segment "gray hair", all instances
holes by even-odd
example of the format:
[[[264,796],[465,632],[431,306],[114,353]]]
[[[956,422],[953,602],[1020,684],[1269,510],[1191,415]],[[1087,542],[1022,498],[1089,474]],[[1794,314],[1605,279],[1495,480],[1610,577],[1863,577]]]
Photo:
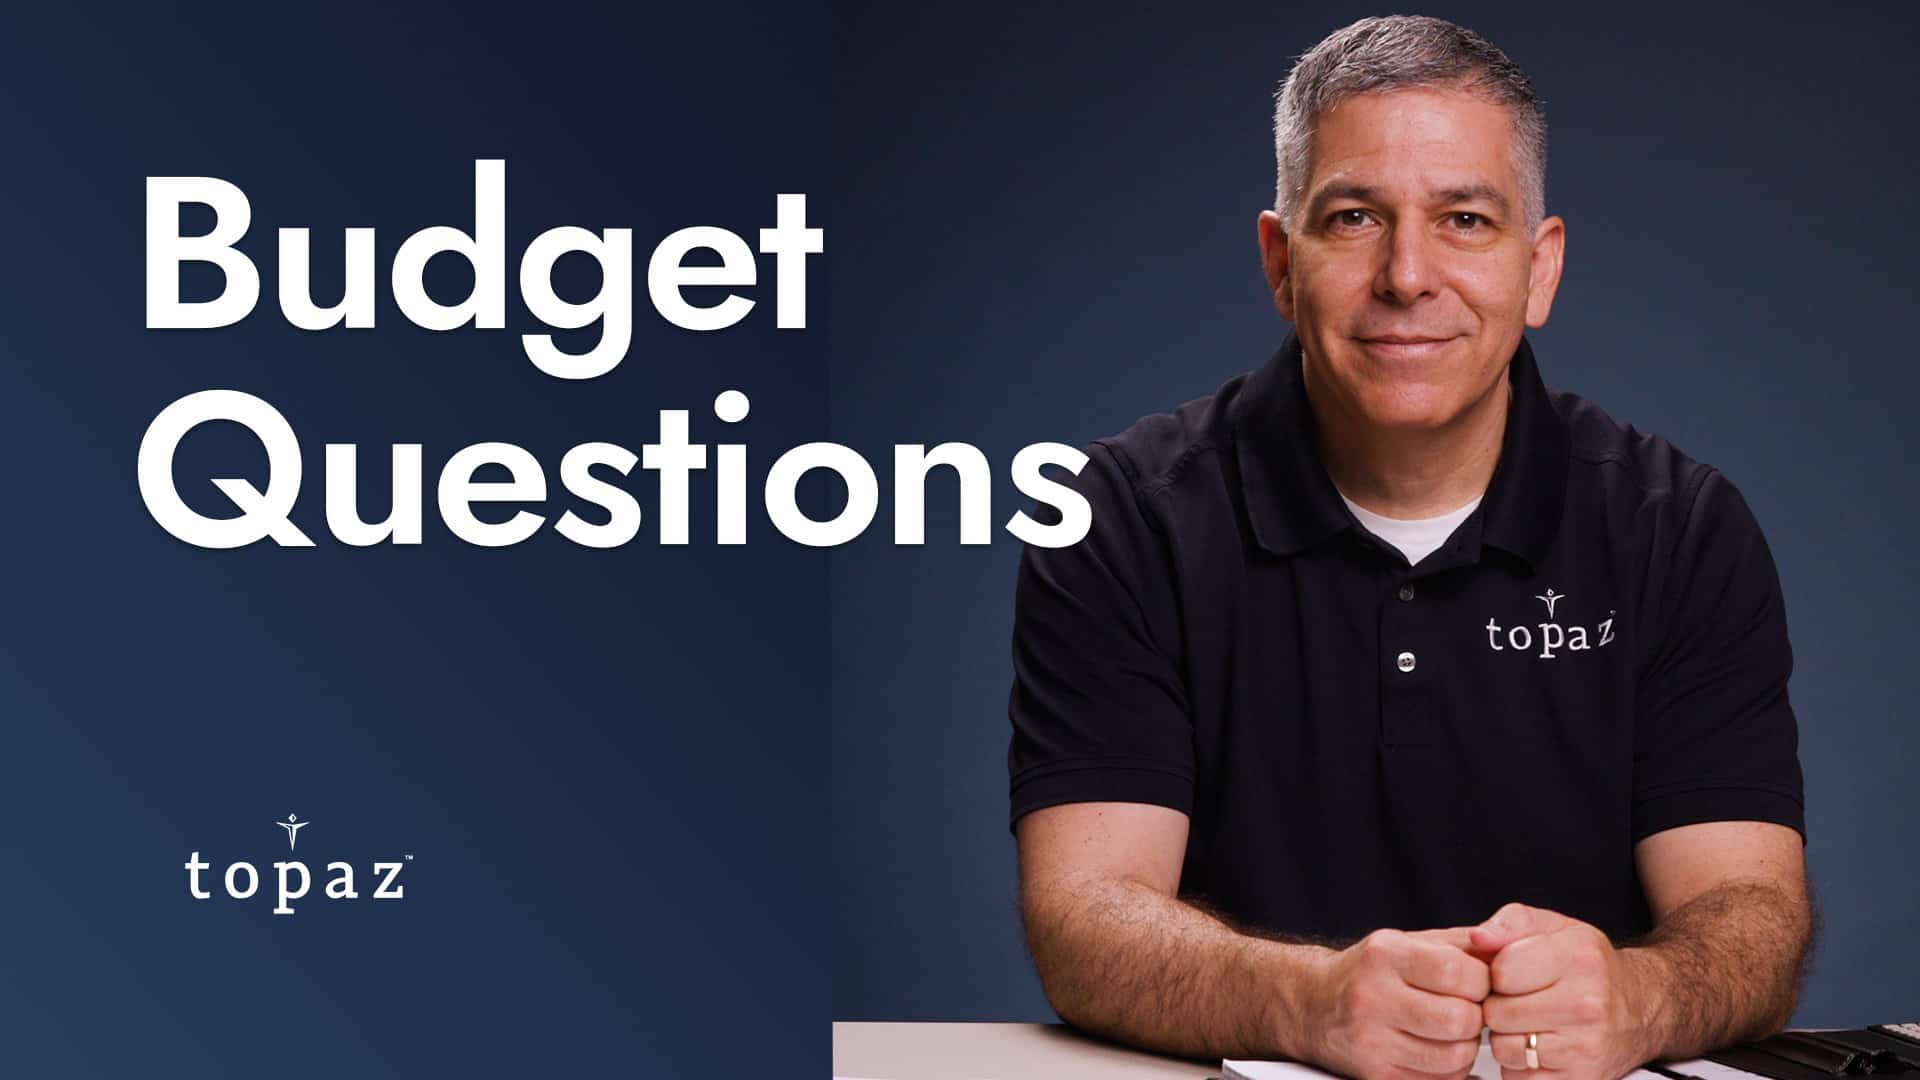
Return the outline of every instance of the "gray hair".
[[[1343,100],[1359,94],[1415,87],[1446,87],[1470,91],[1511,110],[1515,173],[1520,182],[1529,237],[1545,216],[1546,125],[1542,105],[1525,73],[1505,53],[1477,33],[1442,19],[1423,16],[1395,15],[1364,18],[1332,33],[1299,58],[1276,94],[1274,129],[1277,164],[1276,208],[1290,232],[1295,228],[1311,166],[1312,136],[1320,115]]]

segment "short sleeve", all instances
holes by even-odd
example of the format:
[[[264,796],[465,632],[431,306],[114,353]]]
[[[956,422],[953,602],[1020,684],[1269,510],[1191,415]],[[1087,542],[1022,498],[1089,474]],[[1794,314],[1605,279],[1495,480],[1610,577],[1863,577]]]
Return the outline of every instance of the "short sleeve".
[[[1164,542],[1143,514],[1132,483],[1112,450],[1097,442],[1088,451],[1089,461],[1068,485],[1089,501],[1092,522],[1087,536],[1073,546],[1051,549],[1029,545],[1022,554],[1016,583],[1012,651],[1014,676],[1009,702],[1012,732],[1008,755],[1012,825],[1031,810],[1073,802],[1106,801],[1152,803],[1190,814],[1193,800],[1194,762],[1191,726],[1177,652],[1178,628],[1175,597]]]
[[[1637,696],[1633,823],[1634,840],[1681,825],[1720,820],[1758,820],[1791,826],[1805,839],[1802,775],[1797,753],[1797,725],[1787,692],[1792,660],[1782,592],[1773,558],[1750,508],[1731,480],[1705,466],[1665,571],[1660,638],[1640,678]]]

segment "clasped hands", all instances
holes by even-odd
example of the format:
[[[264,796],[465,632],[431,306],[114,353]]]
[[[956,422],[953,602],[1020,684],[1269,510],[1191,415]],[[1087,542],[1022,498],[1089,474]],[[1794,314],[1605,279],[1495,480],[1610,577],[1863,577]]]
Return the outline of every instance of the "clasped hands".
[[[1315,1062],[1362,1080],[1457,1080],[1470,1074],[1483,1027],[1491,1030],[1490,1046],[1506,1080],[1614,1080],[1660,1054],[1645,1007],[1657,976],[1642,950],[1617,950],[1599,928],[1555,911],[1509,903],[1479,926],[1414,931],[1378,930],[1345,950],[1330,954],[1311,1009]],[[1527,1033],[1536,1034],[1538,1069],[1526,1068]]]

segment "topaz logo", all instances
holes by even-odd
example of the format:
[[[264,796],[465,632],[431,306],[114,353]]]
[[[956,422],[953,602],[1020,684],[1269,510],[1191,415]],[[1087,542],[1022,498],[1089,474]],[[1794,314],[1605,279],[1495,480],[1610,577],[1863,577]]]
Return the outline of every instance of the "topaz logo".
[[[1615,609],[1608,609],[1607,618],[1597,621],[1591,633],[1585,625],[1556,622],[1556,605],[1569,597],[1550,588],[1532,597],[1546,605],[1547,621],[1531,624],[1521,623],[1505,627],[1492,617],[1485,626],[1489,647],[1494,651],[1527,652],[1538,640],[1541,649],[1536,658],[1549,660],[1557,657],[1556,648],[1572,652],[1601,648],[1616,639],[1613,629]]]
[[[293,915],[296,910],[292,902],[308,897],[314,883],[314,874],[305,861],[292,860],[271,862],[276,881],[274,915]],[[404,900],[406,890],[399,880],[405,865],[415,857],[410,853],[393,862],[373,862],[365,880],[373,887],[367,897],[376,900]],[[328,901],[362,899],[354,865],[346,861],[326,862],[323,895]],[[236,861],[227,865],[222,878],[227,896],[235,900],[248,900],[260,892],[261,872],[251,861]],[[187,871],[189,895],[196,901],[212,899],[213,892],[203,885],[202,873],[213,868],[196,849],[182,867]],[[273,823],[284,830],[290,852],[296,850],[300,831],[312,823],[290,813],[285,820]]]

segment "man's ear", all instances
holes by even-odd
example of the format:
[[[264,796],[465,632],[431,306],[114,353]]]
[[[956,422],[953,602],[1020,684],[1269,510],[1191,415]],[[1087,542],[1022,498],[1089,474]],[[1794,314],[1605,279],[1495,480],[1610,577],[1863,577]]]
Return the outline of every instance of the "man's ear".
[[[1290,323],[1294,319],[1294,303],[1290,274],[1289,241],[1279,214],[1271,210],[1264,210],[1258,216],[1257,229],[1262,261],[1271,296],[1280,315]]]
[[[1565,228],[1563,219],[1556,216],[1543,220],[1532,243],[1529,287],[1525,322],[1528,327],[1538,329],[1546,324],[1561,276],[1564,262]]]

